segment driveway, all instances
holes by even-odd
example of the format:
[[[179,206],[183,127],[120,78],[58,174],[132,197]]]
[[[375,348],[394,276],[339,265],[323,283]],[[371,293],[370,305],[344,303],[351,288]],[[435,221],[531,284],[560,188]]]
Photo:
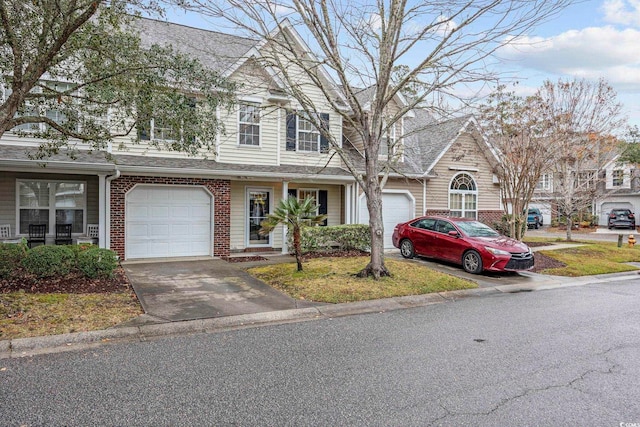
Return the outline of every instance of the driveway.
[[[212,259],[208,260],[132,263],[124,263],[123,266],[146,314],[167,321],[181,321],[283,310],[309,306],[309,302],[297,301],[254,278],[240,268],[223,260]]]

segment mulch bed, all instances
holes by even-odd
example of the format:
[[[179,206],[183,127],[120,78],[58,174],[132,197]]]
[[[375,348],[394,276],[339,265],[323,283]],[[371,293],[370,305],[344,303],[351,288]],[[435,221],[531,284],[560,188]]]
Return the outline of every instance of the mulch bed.
[[[106,293],[131,291],[131,287],[123,268],[119,265],[112,278],[100,278],[92,279],[85,277],[81,272],[74,272],[64,277],[39,279],[19,269],[11,279],[0,279],[0,294],[22,290],[31,293]],[[306,260],[315,258],[369,256],[368,252],[353,250],[349,251],[311,252],[304,255],[303,259]],[[566,267],[564,263],[542,254],[535,253],[535,268],[530,271],[537,272],[545,269]],[[227,261],[233,263],[257,261],[262,261],[268,259],[261,256],[249,256],[245,257],[228,257]],[[539,246],[543,244],[528,243],[529,246]]]
[[[20,290],[31,293],[72,293],[76,294],[93,293],[109,293],[130,291],[131,289],[128,279],[122,267],[119,265],[111,278],[99,278],[93,279],[85,277],[81,272],[74,272],[64,277],[46,278],[39,279],[26,273],[20,269],[9,279],[0,279],[0,293],[16,292]]]
[[[566,264],[562,262],[550,257],[540,253],[535,253],[535,263],[534,267],[531,271],[535,272],[539,272],[546,269],[557,268],[561,268],[566,267]]]
[[[245,256],[241,257],[223,257],[223,259],[230,263],[252,262],[253,261],[263,261],[267,260],[267,258],[260,256]]]

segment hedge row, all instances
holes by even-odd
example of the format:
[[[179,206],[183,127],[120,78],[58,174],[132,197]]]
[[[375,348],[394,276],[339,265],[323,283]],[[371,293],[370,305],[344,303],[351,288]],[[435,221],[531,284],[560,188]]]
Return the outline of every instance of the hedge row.
[[[91,245],[66,245],[62,246],[42,245],[29,250],[25,244],[0,244],[0,278],[9,278],[15,272],[17,267],[21,266],[27,273],[32,274],[39,278],[42,278],[67,275],[76,268],[89,278],[106,277],[112,276],[118,264],[115,252]]]
[[[322,252],[336,250],[355,250],[368,251],[370,248],[370,233],[368,225],[354,224],[349,225],[327,226],[303,227],[301,237],[301,245],[303,253],[312,252]],[[293,251],[292,233],[288,233],[288,248]]]

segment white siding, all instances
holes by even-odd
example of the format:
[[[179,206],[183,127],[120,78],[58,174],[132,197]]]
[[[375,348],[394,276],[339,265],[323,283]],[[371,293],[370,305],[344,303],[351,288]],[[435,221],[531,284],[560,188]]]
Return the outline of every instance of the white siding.
[[[448,209],[449,186],[452,178],[459,173],[466,172],[475,179],[478,190],[478,210],[501,210],[499,186],[493,183],[493,176],[492,167],[478,143],[468,134],[462,134],[454,143],[435,166],[431,173],[437,177],[427,180],[427,192],[426,209],[431,210],[444,210]]]
[[[247,188],[262,188],[272,190],[273,198],[271,205],[272,209],[282,199],[282,183],[278,182],[244,181],[231,181],[231,202],[230,251],[240,251],[246,249],[246,192]],[[305,183],[289,183],[289,189],[294,189],[299,188],[310,189],[327,190],[328,202],[328,225],[340,225],[342,212],[341,203],[342,186],[338,185],[324,185]],[[271,248],[282,248],[282,227],[278,226],[272,234]]]

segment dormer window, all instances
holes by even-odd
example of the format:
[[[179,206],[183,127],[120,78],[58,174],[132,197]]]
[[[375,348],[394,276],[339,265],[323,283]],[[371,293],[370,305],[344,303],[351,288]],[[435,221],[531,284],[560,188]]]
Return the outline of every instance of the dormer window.
[[[397,140],[396,133],[396,125],[395,123],[388,128],[384,135],[381,139],[379,149],[379,158],[387,159],[391,155],[395,154],[396,150],[396,144]]]
[[[612,171],[612,186],[615,187],[622,187],[624,182],[624,171],[620,169],[617,169]]]

